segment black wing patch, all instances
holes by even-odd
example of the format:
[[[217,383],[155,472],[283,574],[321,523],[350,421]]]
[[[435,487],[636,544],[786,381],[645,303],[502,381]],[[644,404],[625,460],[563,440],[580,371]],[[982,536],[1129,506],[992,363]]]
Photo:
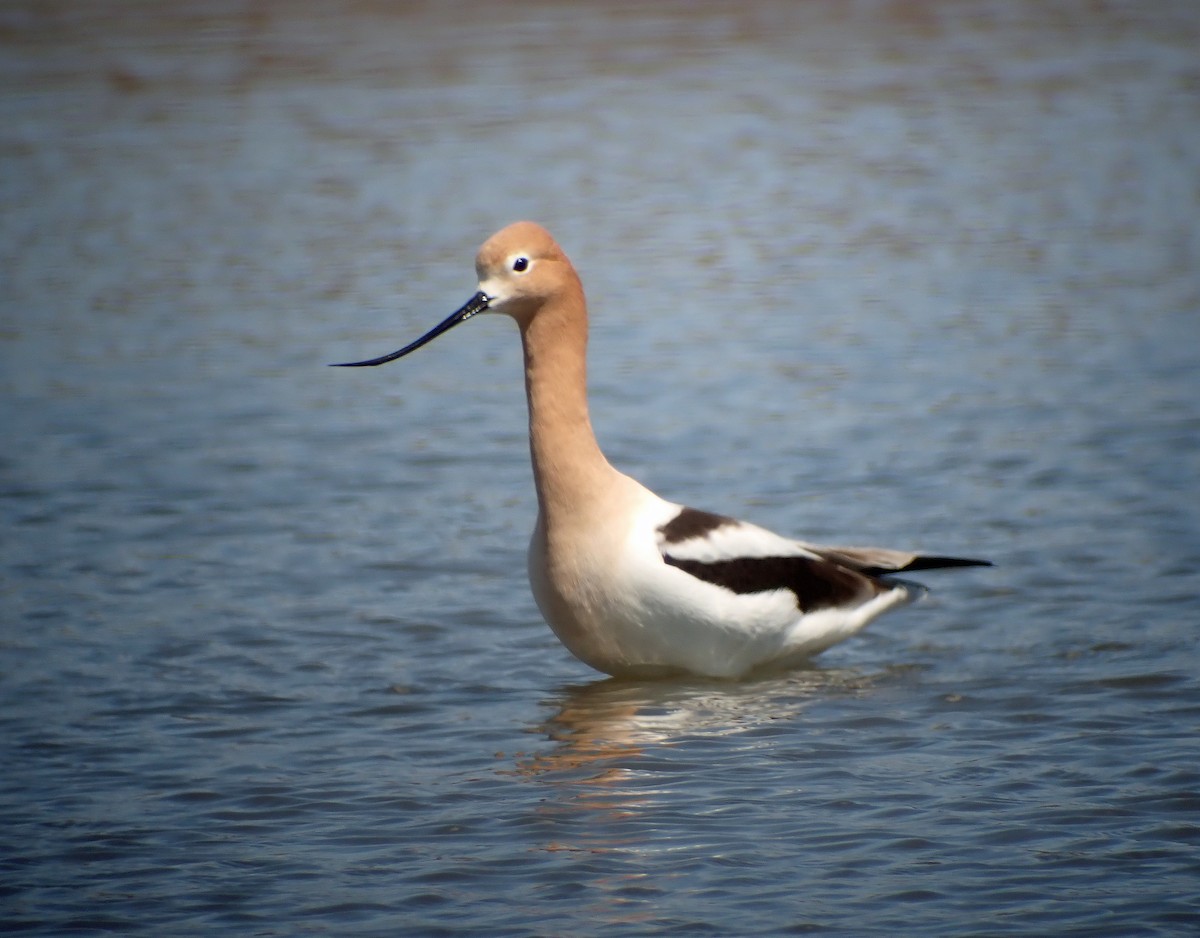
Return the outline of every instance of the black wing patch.
[[[703,537],[718,528],[737,523],[735,519],[695,509],[684,507],[675,517],[658,528],[664,544],[677,544],[687,540]]]
[[[885,591],[888,587],[862,574],[824,560],[800,556],[740,558],[709,562],[674,558],[664,553],[664,562],[698,578],[739,594],[746,594],[786,589],[795,595],[798,608],[803,612],[857,603]]]

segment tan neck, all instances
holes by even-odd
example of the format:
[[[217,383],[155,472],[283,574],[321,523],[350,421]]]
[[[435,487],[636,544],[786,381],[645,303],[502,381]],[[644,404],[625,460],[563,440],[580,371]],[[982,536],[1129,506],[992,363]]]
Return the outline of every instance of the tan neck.
[[[604,511],[604,500],[619,476],[604,457],[595,438],[588,412],[586,380],[587,320],[580,289],[577,300],[572,295],[550,301],[522,329],[533,472],[541,516],[548,529],[586,522],[594,512]]]

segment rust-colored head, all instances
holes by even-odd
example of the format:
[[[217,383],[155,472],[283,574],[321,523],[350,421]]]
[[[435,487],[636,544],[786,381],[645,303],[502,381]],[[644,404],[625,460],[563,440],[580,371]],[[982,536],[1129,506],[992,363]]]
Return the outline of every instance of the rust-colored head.
[[[475,263],[480,289],[465,305],[421,337],[400,350],[378,358],[359,362],[341,363],[346,367],[374,366],[393,361],[419,348],[456,325],[484,312],[510,315],[524,328],[549,300],[569,289],[579,290],[578,277],[570,261],[547,230],[534,222],[518,221],[505,227],[490,237],[480,248]],[[577,294],[582,305],[582,291]]]

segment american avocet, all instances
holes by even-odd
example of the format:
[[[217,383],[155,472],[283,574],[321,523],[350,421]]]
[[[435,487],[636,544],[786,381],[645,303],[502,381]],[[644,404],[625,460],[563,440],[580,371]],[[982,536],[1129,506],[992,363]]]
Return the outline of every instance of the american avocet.
[[[756,669],[795,665],[859,631],[878,615],[915,597],[923,587],[888,576],[899,572],[944,567],[988,565],[982,561],[873,548],[819,546],[780,536],[755,525],[665,501],[610,465],[597,444],[590,421],[586,393],[587,308],[581,282],[571,262],[547,230],[531,222],[517,222],[490,237],[477,254],[478,292],[463,306],[416,341],[388,355],[343,366],[375,366],[398,359],[479,313],[505,313],[517,321],[523,345],[532,460],[539,510],[528,554],[529,578],[538,607],[556,635],[573,654],[593,668],[614,675],[642,677],[681,672],[734,678]]]

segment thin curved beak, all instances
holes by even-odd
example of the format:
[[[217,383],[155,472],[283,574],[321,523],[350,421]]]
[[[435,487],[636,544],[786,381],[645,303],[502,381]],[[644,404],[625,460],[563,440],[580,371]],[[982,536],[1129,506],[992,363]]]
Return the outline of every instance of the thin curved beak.
[[[423,346],[455,326],[469,319],[488,308],[490,298],[482,291],[477,293],[463,306],[425,334],[410,344],[390,354],[368,360],[343,363],[333,363],[333,367],[354,367],[375,366],[391,362],[408,354]]]

